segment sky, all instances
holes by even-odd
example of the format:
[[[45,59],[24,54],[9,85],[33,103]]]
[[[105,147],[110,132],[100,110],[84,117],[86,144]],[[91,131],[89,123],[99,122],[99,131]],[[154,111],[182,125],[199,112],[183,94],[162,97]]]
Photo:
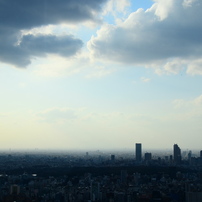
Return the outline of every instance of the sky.
[[[0,149],[42,149],[81,150],[126,149],[134,149],[134,143],[142,143],[143,149],[172,149],[173,144],[178,144],[183,150],[201,150],[202,132],[202,28],[202,0],[66,0],[36,0],[32,1],[22,0],[0,0],[0,130],[1,136]]]

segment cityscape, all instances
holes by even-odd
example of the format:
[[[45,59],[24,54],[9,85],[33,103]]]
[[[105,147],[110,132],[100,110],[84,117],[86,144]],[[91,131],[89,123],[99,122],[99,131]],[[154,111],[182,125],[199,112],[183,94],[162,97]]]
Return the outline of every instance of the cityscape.
[[[8,202],[15,201],[24,202],[91,202],[95,201],[100,202],[150,202],[154,201],[171,202],[201,202],[202,198],[202,150],[197,153],[192,153],[192,151],[182,151],[178,145],[174,144],[171,153],[163,151],[155,154],[148,152],[143,153],[142,143],[135,143],[134,151],[129,152],[115,151],[117,152],[97,151],[52,152],[50,151],[42,152],[38,151],[28,152],[1,152],[0,157],[0,202]]]
[[[202,64],[202,0],[0,0],[0,132],[1,136],[0,147],[0,202],[202,202]]]

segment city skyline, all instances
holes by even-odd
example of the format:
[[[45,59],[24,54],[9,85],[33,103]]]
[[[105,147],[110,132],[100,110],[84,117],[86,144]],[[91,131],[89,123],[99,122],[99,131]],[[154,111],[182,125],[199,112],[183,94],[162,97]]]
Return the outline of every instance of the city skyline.
[[[154,148],[146,148],[144,147],[144,143],[134,143],[134,147],[133,148],[115,149],[90,149],[92,148],[84,149],[66,149],[68,148],[62,149],[64,148],[58,149],[41,149],[37,148],[31,149],[33,148],[23,149],[11,149],[13,148],[5,149],[0,149],[1,154],[25,154],[47,154],[45,155],[52,154],[64,155],[67,154],[78,154],[83,156],[88,159],[90,156],[103,155],[108,155],[112,162],[116,159],[116,155],[120,156],[125,155],[133,156],[134,160],[140,163],[142,160],[147,159],[151,159],[160,157],[164,157],[166,156],[172,159],[173,162],[178,163],[185,159],[188,160],[192,157],[202,157],[202,150],[200,149],[194,149],[182,148],[175,143],[172,146],[171,144],[169,149],[159,149],[158,147]]]
[[[147,149],[172,149],[172,145],[177,143],[181,149],[196,150],[201,150],[202,132],[201,122],[202,118],[202,76],[202,40],[201,31],[202,27],[201,16],[202,2],[198,0],[144,0],[102,0],[98,1],[92,0],[83,1],[79,0],[72,1],[68,0],[50,1],[44,0],[31,2],[24,0],[0,0],[0,11],[1,15],[0,28],[0,131],[1,135],[0,150],[18,149],[89,150],[113,150],[134,149],[132,142],[142,142]]]

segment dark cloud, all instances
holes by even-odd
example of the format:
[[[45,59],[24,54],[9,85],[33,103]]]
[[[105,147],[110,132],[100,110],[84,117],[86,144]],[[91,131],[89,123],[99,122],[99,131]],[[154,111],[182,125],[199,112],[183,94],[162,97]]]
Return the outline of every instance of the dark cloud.
[[[0,55],[0,60],[21,67],[27,66],[31,61],[32,57],[36,56],[37,57],[44,57],[48,54],[57,54],[64,57],[68,57],[74,55],[77,51],[81,49],[83,43],[80,39],[76,39],[72,36],[70,35],[65,36],[45,35],[24,35],[21,40],[20,44],[19,45],[15,45],[3,42],[1,46]]]
[[[87,20],[94,20],[98,16],[94,15],[101,9],[101,5],[107,0],[96,0],[98,1],[92,0],[31,0],[33,1],[25,0],[0,0],[0,19],[1,19],[0,23],[1,25],[20,29],[29,28],[49,24],[57,24],[63,22],[81,22]]]
[[[30,63],[32,56],[44,56],[49,53],[55,53],[67,57],[73,55],[82,48],[82,41],[71,36],[62,36],[62,37],[50,35],[38,36],[30,35],[24,36],[21,40],[21,44],[17,44],[20,37],[20,31],[23,30],[52,24],[69,23],[81,23],[85,21],[98,21],[98,13],[101,9],[102,5],[106,0],[58,0],[34,0],[30,1],[26,0],[0,0],[0,36],[1,34],[0,43],[0,60],[3,62],[10,63],[22,67],[26,66]]]
[[[184,0],[172,1],[168,1],[156,0],[156,2],[149,10],[145,11],[141,9],[133,13],[122,23],[116,26],[112,25],[106,25],[99,30],[97,36],[92,38],[88,44],[89,49],[94,56],[105,60],[121,62],[121,63],[142,64],[149,64],[153,62],[174,58],[176,57],[181,58],[194,57],[199,58],[202,54],[202,12],[199,11],[202,9],[202,2],[199,0],[192,0],[188,1]]]
[[[47,36],[41,35],[36,36],[30,35],[26,35],[24,36],[23,36],[20,46],[22,50],[31,54],[38,56],[42,55],[44,53],[56,53],[62,56],[68,57],[76,53],[76,52],[82,45],[82,41],[78,39],[74,39],[74,37],[72,36],[65,36],[57,37],[53,35],[45,35]]]

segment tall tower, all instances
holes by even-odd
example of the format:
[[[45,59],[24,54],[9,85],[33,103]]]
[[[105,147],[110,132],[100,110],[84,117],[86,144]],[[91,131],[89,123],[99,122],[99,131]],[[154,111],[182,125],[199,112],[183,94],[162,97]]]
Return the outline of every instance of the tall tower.
[[[175,143],[173,147],[174,161],[176,164],[180,164],[181,162],[181,151],[180,147],[176,144]]]
[[[137,162],[141,162],[142,158],[142,147],[141,143],[136,143],[136,160]]]

